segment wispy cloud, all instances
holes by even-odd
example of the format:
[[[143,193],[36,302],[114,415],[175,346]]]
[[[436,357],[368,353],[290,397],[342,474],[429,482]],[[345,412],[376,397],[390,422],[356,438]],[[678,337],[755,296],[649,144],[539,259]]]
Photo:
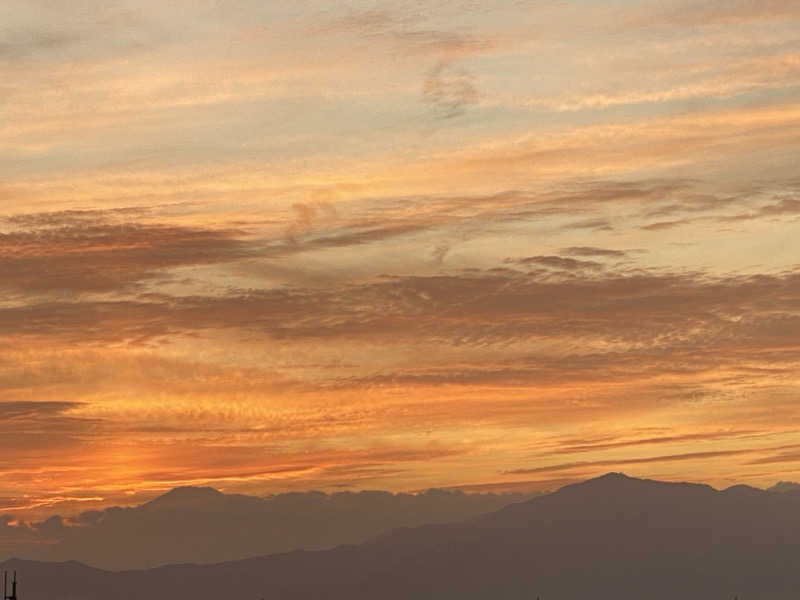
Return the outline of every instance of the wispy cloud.
[[[437,118],[448,119],[463,115],[469,105],[477,104],[479,97],[474,81],[474,76],[464,69],[452,66],[445,62],[441,62],[429,71],[423,84],[422,95],[423,101],[429,105]]]
[[[579,246],[577,247],[571,247],[564,249],[564,253],[573,256],[598,257],[607,257],[620,258],[627,255],[627,251],[584,246]]]
[[[567,471],[577,468],[583,469],[588,467],[597,468],[603,468],[666,462],[697,460],[725,457],[746,454],[751,454],[756,451],[751,449],[743,450],[711,451],[637,458],[600,461],[586,461],[512,470],[506,474],[515,475]]]
[[[385,44],[392,51],[407,54],[428,56],[449,59],[485,52],[495,47],[498,41],[492,39],[482,38],[470,33],[451,29],[437,28],[426,21],[420,12],[403,11],[383,9],[355,11],[343,16],[334,18],[320,27],[319,31],[330,34],[337,33],[344,33],[356,36],[374,44]]]
[[[162,275],[165,269],[180,266],[212,264],[244,258],[254,251],[242,238],[242,232],[231,230],[192,228],[166,225],[149,225],[133,223],[111,224],[90,224],[87,217],[97,216],[90,212],[40,216],[22,215],[8,219],[12,224],[29,223],[34,219],[52,224],[56,221],[73,223],[66,225],[0,234],[0,287],[16,292],[86,291],[123,291],[145,280]]]

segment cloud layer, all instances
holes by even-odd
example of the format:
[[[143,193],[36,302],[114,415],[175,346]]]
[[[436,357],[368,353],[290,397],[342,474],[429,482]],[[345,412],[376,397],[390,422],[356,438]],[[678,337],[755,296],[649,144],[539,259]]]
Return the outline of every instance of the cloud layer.
[[[798,478],[796,416],[800,328],[800,184],[796,170],[800,124],[797,10],[792,2],[704,2],[668,7],[652,2],[493,3],[360,0],[336,4],[91,2],[81,9],[18,0],[2,7],[0,57],[8,115],[0,126],[0,402],[0,513],[28,523],[131,503],[181,485],[212,485],[228,492],[264,494],[300,490],[537,489],[623,467],[637,475],[759,485]]]

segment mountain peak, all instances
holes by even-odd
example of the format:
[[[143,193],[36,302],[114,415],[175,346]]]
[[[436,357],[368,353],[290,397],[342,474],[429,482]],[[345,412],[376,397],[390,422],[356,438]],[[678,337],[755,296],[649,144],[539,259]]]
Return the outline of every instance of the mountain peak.
[[[780,493],[789,492],[795,492],[800,491],[800,483],[793,482],[787,481],[779,481],[779,482],[770,487],[767,491]]]
[[[723,493],[728,494],[738,494],[744,496],[756,496],[764,493],[764,490],[759,489],[754,487],[743,484],[738,484],[729,487],[723,490]]]
[[[223,493],[211,487],[184,486],[173,488],[173,489],[143,505],[144,506],[163,508],[178,507],[206,502],[212,502],[224,497]]]
[[[649,480],[631,477],[621,472],[610,472],[603,475],[580,482],[566,486],[566,488],[611,488],[623,486],[629,486],[633,484],[643,484],[651,481]]]
[[[620,472],[609,472],[605,474],[586,481],[629,481],[638,479],[629,476],[624,473]]]
[[[625,501],[638,501],[643,494],[648,496],[657,495],[663,496],[670,495],[686,495],[693,496],[700,494],[717,493],[710,485],[684,482],[670,482],[632,477],[620,472],[610,472],[598,477],[565,486],[556,492],[557,496],[563,498],[569,497],[584,500],[601,497],[610,497],[619,498]]]

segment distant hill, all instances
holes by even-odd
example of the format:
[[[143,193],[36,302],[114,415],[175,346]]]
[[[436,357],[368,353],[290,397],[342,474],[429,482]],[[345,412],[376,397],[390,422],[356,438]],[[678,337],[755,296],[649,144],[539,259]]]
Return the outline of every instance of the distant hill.
[[[793,493],[800,493],[800,483],[783,481],[781,481],[767,489],[771,492],[782,493],[790,492]]]
[[[181,487],[139,506],[85,512],[71,522],[58,517],[23,528],[9,526],[0,519],[0,560],[12,556],[51,561],[77,560],[92,566],[114,570],[151,567],[172,563],[211,563],[302,549],[323,549],[349,543],[359,543],[393,528],[461,520],[496,510],[511,503],[527,499],[531,495],[513,494],[468,494],[457,491],[431,490],[417,494],[398,494],[376,491],[333,493],[309,492],[280,494],[264,498],[226,494],[209,487]]]
[[[736,595],[741,599],[795,600],[800,586],[800,498],[794,494],[777,494],[743,486],[717,491],[708,486],[633,479],[620,474],[611,474],[462,522],[400,529],[355,546],[344,546],[325,551],[301,551],[206,566],[177,565],[148,570],[113,573],[93,570],[78,564],[51,564],[15,561],[3,566],[19,570],[25,600],[178,599],[257,598],[352,600],[431,598],[460,600],[497,599],[622,600],[729,599]]]

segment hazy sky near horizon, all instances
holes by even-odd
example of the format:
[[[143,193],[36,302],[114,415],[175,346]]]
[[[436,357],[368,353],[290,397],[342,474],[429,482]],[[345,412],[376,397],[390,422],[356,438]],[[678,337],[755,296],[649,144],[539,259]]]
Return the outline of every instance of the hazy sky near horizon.
[[[596,1],[349,0],[338,2],[7,0],[0,5],[0,468],[0,514],[75,510],[136,501],[179,485],[210,485],[229,492],[265,493],[305,489],[543,488],[613,470],[662,479],[763,485],[800,478],[800,235],[800,2],[796,0]]]

